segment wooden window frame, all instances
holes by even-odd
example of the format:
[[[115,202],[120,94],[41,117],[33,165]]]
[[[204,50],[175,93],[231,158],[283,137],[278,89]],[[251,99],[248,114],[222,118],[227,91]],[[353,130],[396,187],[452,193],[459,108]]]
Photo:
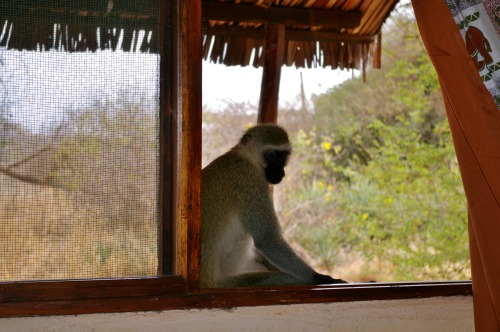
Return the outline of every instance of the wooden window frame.
[[[21,316],[81,314],[198,308],[227,308],[242,306],[377,300],[420,298],[443,296],[472,295],[471,281],[462,281],[348,284],[327,286],[304,286],[225,289],[199,289],[199,274],[201,218],[200,199],[201,171],[201,78],[202,59],[201,48],[201,0],[160,0],[162,41],[160,75],[161,79],[160,122],[160,189],[160,195],[159,272],[157,277],[50,281],[0,282],[0,317],[17,317]]]

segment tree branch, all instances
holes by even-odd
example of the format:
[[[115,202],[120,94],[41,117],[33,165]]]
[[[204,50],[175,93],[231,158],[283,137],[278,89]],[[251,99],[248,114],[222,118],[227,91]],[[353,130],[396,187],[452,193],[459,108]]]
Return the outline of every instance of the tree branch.
[[[51,183],[51,181],[47,179],[43,180],[38,179],[34,177],[19,174],[10,170],[7,168],[0,168],[0,174],[3,174],[14,179],[19,180],[23,182],[35,185],[44,186],[61,189],[63,189],[68,190],[65,187],[54,183]]]

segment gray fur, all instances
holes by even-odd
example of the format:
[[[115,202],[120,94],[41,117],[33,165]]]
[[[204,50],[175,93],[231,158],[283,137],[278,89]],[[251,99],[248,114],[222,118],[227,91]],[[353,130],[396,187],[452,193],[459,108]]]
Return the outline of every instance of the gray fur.
[[[262,154],[272,146],[281,151],[291,151],[287,133],[282,128],[272,125],[259,125],[248,130],[237,145],[204,168],[202,172],[202,233],[201,256],[201,287],[233,287],[267,285],[289,285],[343,282],[317,273],[297,256],[282,236],[278,219],[275,212],[268,182],[264,170],[266,163]],[[268,267],[258,261],[259,253],[279,271],[269,271]]]

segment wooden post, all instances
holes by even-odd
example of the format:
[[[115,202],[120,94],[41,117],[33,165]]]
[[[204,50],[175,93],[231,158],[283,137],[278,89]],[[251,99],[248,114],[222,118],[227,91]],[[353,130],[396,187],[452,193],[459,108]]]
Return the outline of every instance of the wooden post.
[[[202,139],[201,134],[202,121],[201,117],[202,103],[202,45],[201,22],[201,0],[181,0],[181,48],[180,59],[182,96],[181,109],[181,117],[179,124],[182,128],[181,145],[179,208],[178,247],[182,247],[187,258],[186,263],[179,261],[177,266],[187,267],[187,273],[188,291],[193,292],[198,291],[200,278],[201,236],[201,150]],[[178,257],[183,258],[181,253]]]
[[[264,44],[264,60],[261,90],[257,123],[277,123],[277,116],[280,78],[283,61],[285,41],[285,27],[283,24],[268,22],[265,29]]]
[[[165,105],[171,108],[172,118],[171,148],[173,156],[172,165],[172,197],[171,211],[163,211],[172,213],[174,240],[173,246],[174,262],[173,274],[183,277],[187,281],[188,291],[193,293],[198,291],[200,278],[201,232],[201,139],[202,76],[201,1],[195,0],[160,1],[170,4],[172,13],[171,36],[171,56],[167,58],[161,58],[162,63],[170,61],[171,81],[162,82],[171,90],[170,105]],[[171,272],[165,267],[161,267],[160,273]]]

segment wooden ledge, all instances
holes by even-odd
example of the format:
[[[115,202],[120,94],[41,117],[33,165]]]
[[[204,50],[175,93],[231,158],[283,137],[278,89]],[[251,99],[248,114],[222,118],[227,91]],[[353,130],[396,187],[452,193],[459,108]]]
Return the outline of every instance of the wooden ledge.
[[[153,278],[63,281],[41,282],[0,283],[0,317],[12,317],[42,315],[65,315],[103,313],[145,311],[159,311],[177,309],[206,309],[210,308],[227,309],[243,306],[258,306],[288,304],[325,303],[359,301],[391,300],[451,296],[472,296],[472,287],[470,281],[419,282],[403,283],[361,283],[315,286],[271,287],[227,289],[205,289],[186,292],[185,281],[179,277],[154,277]]]

